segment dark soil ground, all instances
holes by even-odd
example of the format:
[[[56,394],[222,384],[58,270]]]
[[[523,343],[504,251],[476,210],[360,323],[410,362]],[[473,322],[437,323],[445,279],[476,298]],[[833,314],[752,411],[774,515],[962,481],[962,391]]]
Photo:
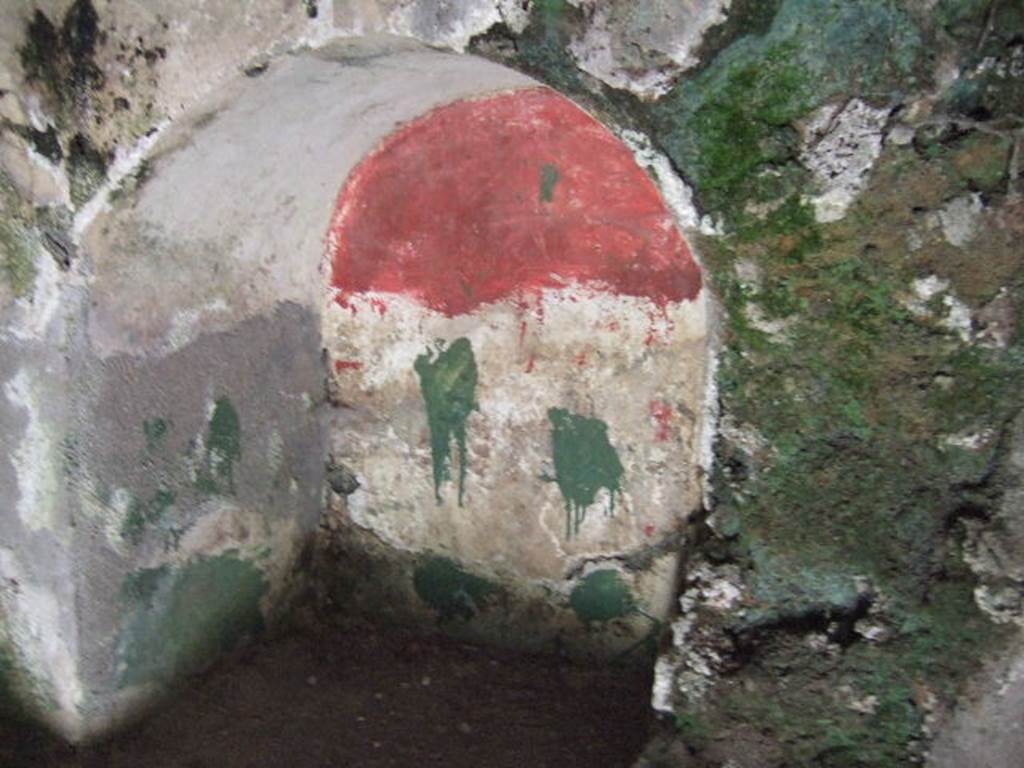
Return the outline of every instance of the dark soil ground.
[[[650,676],[632,668],[585,668],[560,659],[479,648],[439,637],[425,637],[362,626],[345,629],[325,628],[293,634],[247,648],[235,658],[188,682],[174,701],[136,727],[97,745],[74,749],[24,727],[0,721],[0,766],[7,768],[250,768],[280,766],[290,768],[358,767],[533,768],[614,768],[631,766],[648,735]]]

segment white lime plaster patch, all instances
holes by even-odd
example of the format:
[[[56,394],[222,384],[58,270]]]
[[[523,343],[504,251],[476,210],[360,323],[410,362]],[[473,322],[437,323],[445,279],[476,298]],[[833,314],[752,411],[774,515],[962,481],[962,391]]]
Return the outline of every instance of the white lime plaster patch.
[[[655,149],[646,134],[631,130],[624,130],[619,133],[620,137],[633,153],[638,165],[645,169],[654,179],[681,229],[698,231],[705,235],[722,235],[721,225],[716,223],[710,215],[700,215],[693,201],[693,191],[673,170],[667,157]]]
[[[976,451],[991,442],[995,436],[995,432],[989,428],[978,432],[969,431],[947,436],[942,441],[947,445],[965,450]]]
[[[744,314],[751,327],[767,335],[774,342],[780,343],[789,342],[788,331],[794,323],[794,318],[768,318],[760,305],[753,302],[747,302],[744,306]]]
[[[908,146],[913,140],[917,131],[913,127],[902,123],[898,123],[891,128],[886,138],[886,143],[898,146]]]
[[[699,440],[698,463],[704,477],[702,498],[705,510],[713,509],[713,494],[710,480],[714,466],[714,443],[718,431],[721,415],[718,388],[718,373],[720,365],[720,352],[722,345],[717,326],[712,326],[709,335],[709,347],[705,377],[703,421]]]
[[[655,668],[655,679],[652,704],[656,710],[667,713],[678,711],[680,703],[685,707],[698,707],[714,684],[722,662],[721,656],[715,649],[714,630],[709,630],[698,624],[697,611],[702,610],[735,617],[743,615],[743,609],[738,607],[743,599],[744,591],[739,569],[734,566],[713,567],[706,563],[699,563],[687,574],[685,590],[679,599],[680,616],[672,624],[672,647],[659,656]]]
[[[266,458],[267,464],[273,473],[279,472],[283,465],[285,459],[284,450],[284,441],[279,431],[276,428],[271,430],[267,438],[266,447]]]
[[[89,200],[77,210],[72,229],[72,236],[76,245],[81,245],[82,235],[99,214],[110,210],[110,196],[128,176],[137,171],[142,162],[170,124],[170,120],[164,119],[132,146],[127,148],[119,146],[116,148],[113,162],[109,165],[105,182]]]
[[[57,316],[63,299],[61,273],[54,259],[48,256],[34,235],[31,241],[36,254],[35,264],[35,278],[32,291],[27,295],[14,301],[15,310],[12,319],[0,332],[0,337],[7,336],[22,341],[42,341],[47,339],[52,323]]]
[[[168,354],[183,348],[196,339],[203,330],[203,325],[210,317],[220,314],[226,314],[230,312],[230,308],[224,298],[217,298],[201,306],[179,311],[173,317],[164,342],[163,353]]]
[[[656,659],[654,670],[654,679],[652,687],[651,706],[656,711],[668,715],[674,715],[673,694],[675,683],[675,665],[668,656],[662,655]]]
[[[67,628],[73,624],[63,611],[57,596],[28,579],[19,565],[13,551],[0,547],[0,582],[19,584],[16,591],[0,590],[0,608],[5,617],[6,633],[29,677],[39,688],[34,692],[45,704],[39,708],[38,716],[72,741],[82,736],[83,721],[79,708],[84,698],[76,657],[76,641]]]
[[[614,88],[626,90],[642,98],[652,99],[662,96],[670,90],[677,76],[700,63],[696,55],[708,29],[725,21],[732,0],[701,1],[697,0],[627,0],[623,3],[606,0],[569,0],[573,5],[584,10],[589,16],[585,32],[571,41],[569,49],[579,68]]]
[[[19,496],[16,506],[19,517],[24,525],[32,531],[47,530],[66,536],[67,530],[62,531],[59,514],[60,474],[60,455],[59,446],[43,419],[44,407],[38,400],[38,394],[33,377],[22,368],[4,384],[5,395],[10,403],[27,413],[27,423],[24,434],[16,450],[10,458],[18,479]]]
[[[695,570],[692,577],[698,584],[697,593],[702,604],[721,612],[731,612],[742,596],[742,590],[737,585],[740,579],[738,570],[732,566],[723,566],[716,571],[705,564]]]
[[[915,279],[912,284],[912,288],[916,296],[922,301],[927,301],[939,294],[945,291],[949,288],[949,282],[933,274],[923,278]]]
[[[980,194],[976,193],[966,195],[955,198],[946,203],[938,212],[939,219],[945,239],[951,244],[958,247],[962,247],[968,244],[975,236],[978,225],[978,219],[984,208]]]
[[[844,702],[848,709],[857,713],[865,715],[873,715],[877,711],[879,704],[879,700],[877,696],[872,694],[865,694],[861,691],[857,691],[851,685],[842,685],[837,689],[837,693]]]
[[[521,33],[529,23],[530,3],[517,0],[449,0],[439,3],[434,0],[355,0],[354,2],[332,3],[317,15],[334,20],[330,30],[319,26],[314,36],[321,42],[335,36],[358,36],[384,33],[412,38],[434,46],[443,47],[462,52],[467,48],[472,38],[487,31],[496,24],[503,23],[515,34]]]
[[[882,132],[889,115],[888,108],[873,108],[857,98],[845,103],[826,105],[813,114],[802,130],[804,142],[800,159],[812,174],[821,193],[810,198],[817,220],[823,223],[834,222],[843,218],[851,205],[866,184],[871,170],[882,150]]]
[[[128,556],[130,548],[121,533],[132,501],[132,494],[127,488],[119,487],[109,490],[104,499],[94,478],[89,478],[82,483],[83,491],[80,495],[80,510],[84,519],[87,520],[101,532],[112,550],[122,556]]]
[[[927,304],[940,295],[945,313],[937,320],[942,327],[955,334],[965,343],[971,342],[973,337],[973,321],[971,308],[950,292],[950,285],[948,281],[933,274],[922,278],[915,279],[911,285],[911,294],[902,296],[899,301],[910,312],[918,318],[935,317],[934,311]]]
[[[942,325],[950,331],[958,335],[963,342],[967,343],[971,341],[972,335],[972,317],[970,309],[967,305],[951,294],[946,294],[943,298],[943,304],[947,310],[947,314],[942,320]]]

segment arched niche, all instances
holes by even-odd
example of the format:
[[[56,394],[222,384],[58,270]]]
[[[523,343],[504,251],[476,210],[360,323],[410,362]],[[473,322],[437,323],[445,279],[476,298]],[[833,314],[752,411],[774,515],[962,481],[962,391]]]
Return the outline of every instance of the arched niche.
[[[0,421],[12,450],[0,471],[0,489],[18,503],[5,521],[1,574],[20,584],[1,605],[25,706],[70,739],[102,733],[276,617],[303,586],[302,554],[327,521],[339,589],[357,607],[523,647],[562,648],[605,657],[626,653],[652,636],[671,604],[682,523],[700,501],[708,367],[707,296],[698,266],[653,180],[613,133],[571,101],[501,66],[388,39],[366,39],[288,55],[224,88],[170,126],[83,232],[78,270],[48,308],[38,337],[3,336],[0,351],[9,369]],[[329,463],[352,482],[327,483]]]

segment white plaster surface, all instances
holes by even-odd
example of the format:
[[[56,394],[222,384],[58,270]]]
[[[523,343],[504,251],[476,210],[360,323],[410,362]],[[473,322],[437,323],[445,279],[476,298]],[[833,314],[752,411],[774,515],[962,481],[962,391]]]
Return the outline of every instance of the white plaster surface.
[[[829,104],[814,112],[803,129],[804,144],[801,153],[801,161],[811,172],[820,192],[811,198],[817,220],[824,223],[837,221],[843,218],[856,197],[866,184],[871,170],[882,150],[882,131],[888,118],[890,109],[872,107],[859,99],[852,99],[844,104]]]
[[[699,63],[696,55],[708,29],[725,21],[732,0],[570,0],[589,16],[584,33],[571,42],[569,50],[581,69],[612,87],[626,90],[643,98],[656,98],[668,92],[677,76]]]

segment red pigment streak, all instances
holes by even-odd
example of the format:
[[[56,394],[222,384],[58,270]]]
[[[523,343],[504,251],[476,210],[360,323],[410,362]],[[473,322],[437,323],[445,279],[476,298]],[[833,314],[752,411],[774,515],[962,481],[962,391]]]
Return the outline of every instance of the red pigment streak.
[[[336,360],[334,366],[336,372],[340,372],[343,370],[357,370],[362,368],[363,364],[359,361],[347,360]]]
[[[451,317],[508,297],[537,296],[541,290],[578,283],[620,295],[645,297],[659,305],[695,299],[702,287],[701,272],[651,179],[636,163],[629,149],[600,123],[567,99],[547,89],[533,89],[444,106],[396,131],[353,171],[340,195],[330,229],[332,284],[341,291],[337,299],[344,307],[346,296],[366,292],[402,294]]]
[[[655,438],[657,442],[666,442],[672,439],[672,422],[674,418],[674,411],[672,405],[662,400],[653,400],[650,404],[650,412],[656,423],[656,427]]]
[[[527,330],[527,325],[526,321],[522,321],[520,325],[519,342],[520,347],[523,344]]]
[[[649,537],[653,536],[656,530],[655,526],[652,524],[648,524],[644,526],[644,531],[645,535]]]
[[[535,365],[535,357],[531,354],[529,358],[527,366],[525,370],[526,373],[530,373],[533,372]]]
[[[387,312],[387,304],[383,301],[379,299],[372,299],[370,303],[373,308],[377,311],[379,315],[383,317]]]

